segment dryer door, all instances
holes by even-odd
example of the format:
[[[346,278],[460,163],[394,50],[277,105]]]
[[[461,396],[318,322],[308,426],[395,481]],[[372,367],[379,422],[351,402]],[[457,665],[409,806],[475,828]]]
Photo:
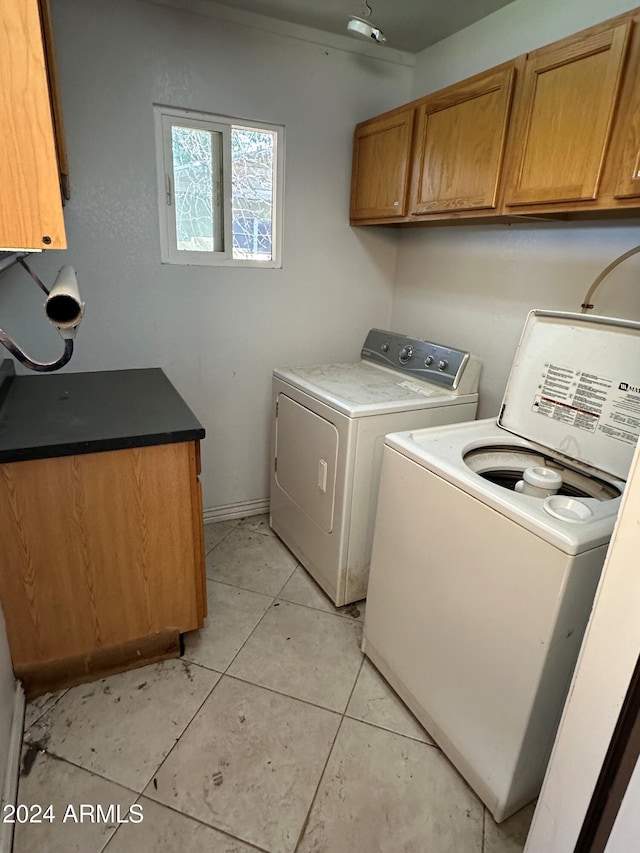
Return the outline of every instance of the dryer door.
[[[278,486],[285,491],[294,502],[328,534],[333,530],[337,462],[339,438],[335,425],[301,405],[283,393],[277,395],[277,411],[275,441],[276,470],[275,476]]]

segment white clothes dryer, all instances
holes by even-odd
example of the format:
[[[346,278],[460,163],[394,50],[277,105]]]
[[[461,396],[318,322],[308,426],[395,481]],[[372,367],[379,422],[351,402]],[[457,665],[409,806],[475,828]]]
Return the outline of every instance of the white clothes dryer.
[[[276,369],[273,376],[273,411],[270,522],[272,528],[338,606],[359,600],[366,595],[384,433],[474,419],[476,412],[480,361],[466,352],[375,328],[369,332],[362,349],[360,362]]]
[[[601,317],[534,311],[528,316],[498,418],[386,436],[362,648],[500,822],[538,795],[601,571],[640,427],[640,324]]]

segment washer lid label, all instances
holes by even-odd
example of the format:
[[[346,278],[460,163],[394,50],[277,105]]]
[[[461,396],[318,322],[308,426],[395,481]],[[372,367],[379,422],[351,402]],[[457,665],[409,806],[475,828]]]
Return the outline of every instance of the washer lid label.
[[[640,387],[587,372],[545,362],[539,387],[540,393],[535,396],[532,407],[532,412],[554,419],[583,430],[594,432],[598,429],[608,438],[634,445],[640,431]]]
[[[614,383],[611,379],[556,364],[545,363],[539,387],[540,393],[535,396],[532,409],[535,413],[558,420],[584,430],[595,432],[607,402],[607,396]]]
[[[498,423],[508,431],[605,472],[626,479],[640,428],[640,324],[608,318],[535,311],[529,315],[512,367]]]

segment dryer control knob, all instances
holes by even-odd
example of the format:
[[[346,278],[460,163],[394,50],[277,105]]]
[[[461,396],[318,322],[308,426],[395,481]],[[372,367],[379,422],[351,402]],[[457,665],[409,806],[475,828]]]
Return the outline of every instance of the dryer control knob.
[[[401,349],[399,353],[399,361],[404,364],[410,360],[413,355],[413,346],[409,345],[404,345]]]
[[[434,359],[432,355],[428,355],[424,360],[424,364],[427,368],[433,364]]]
[[[442,371],[446,370],[448,366],[448,362],[447,361],[443,359],[438,362],[438,369]]]
[[[381,351],[386,354],[389,350],[389,344],[385,342],[381,347]]]

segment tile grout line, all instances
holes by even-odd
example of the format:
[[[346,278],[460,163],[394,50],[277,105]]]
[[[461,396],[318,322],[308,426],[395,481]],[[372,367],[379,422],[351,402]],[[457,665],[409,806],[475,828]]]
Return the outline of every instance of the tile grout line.
[[[227,677],[232,678],[247,684],[261,688],[282,696],[300,701],[311,706],[337,714],[341,714],[341,712],[289,694],[239,676],[230,674],[229,670],[238,656],[249,641],[267,614],[278,602],[283,601],[287,604],[304,607],[304,605],[299,605],[294,602],[273,598],[270,605],[266,608],[262,615],[252,630],[234,656],[222,674]],[[358,677],[364,661],[364,655],[347,700],[347,707],[351,697]],[[313,608],[307,608],[315,612],[324,613],[325,615],[343,617]],[[213,671],[219,672],[219,670],[212,670]],[[194,663],[194,665],[202,665]],[[342,712],[343,717],[345,712]]]
[[[435,741],[431,742],[425,741],[407,734],[390,729],[372,722],[351,716],[345,712],[344,717],[355,722],[362,724],[394,736],[404,738],[414,743],[418,743],[435,750],[441,754],[444,755],[441,749]]]
[[[26,710],[25,713],[25,724],[23,728],[23,737],[26,732],[33,726],[47,713],[54,708],[57,704],[63,697],[70,688],[64,688],[54,702],[50,706],[46,708],[41,710],[41,712],[35,719],[31,721],[28,727],[26,725]]]
[[[271,602],[265,609],[253,628],[249,634],[245,639],[226,667],[222,675],[227,675],[229,669],[233,664],[235,660],[257,629],[269,611],[273,606],[276,599],[271,597]]]
[[[277,595],[275,596],[264,596],[271,598],[271,602],[266,608],[253,628],[233,657],[225,669],[222,675],[227,675],[229,669],[233,664],[235,660],[247,643],[251,638],[269,611],[274,605],[277,599]],[[278,594],[282,591],[292,576],[298,566],[297,562],[287,578],[279,589]],[[231,584],[226,584],[236,589],[244,589],[244,591],[255,592],[254,590],[247,590],[242,587],[237,587]],[[223,583],[220,581],[212,581],[218,583]],[[255,593],[264,595],[264,593]],[[268,534],[260,534],[264,535]]]
[[[126,785],[108,778],[92,770],[90,770],[66,758],[61,757],[56,754],[45,749],[39,751],[53,760],[68,765],[87,773],[95,778],[121,788],[134,796],[132,805],[136,803],[142,794]],[[119,825],[106,839],[104,844],[97,853],[103,853],[107,846],[111,841],[120,827]],[[18,781],[18,795],[17,800],[19,803],[20,791],[20,784],[23,778],[21,774]],[[130,812],[131,806],[128,807],[127,816]]]
[[[266,597],[275,598],[275,596],[273,596],[269,593],[261,592],[247,587],[243,587],[236,584],[231,583],[228,581],[221,580],[207,576],[206,575],[206,580],[215,583],[230,587],[233,589],[238,589],[243,591],[250,592],[256,595],[261,595]]]
[[[215,583],[221,583],[234,589],[239,589],[261,595],[271,599],[270,603],[265,609],[251,631],[229,662],[221,675],[226,675],[229,669],[248,641],[252,636],[276,600],[275,596],[268,595],[264,593],[259,593],[254,590],[250,590],[224,581],[217,580],[208,576],[205,571],[206,580]],[[212,553],[218,545],[240,526],[240,522],[208,553]],[[289,576],[280,589],[280,593],[286,584],[297,568],[297,562]],[[268,534],[260,534],[265,536]]]
[[[241,526],[244,520],[250,518],[254,518],[254,516],[243,516],[237,519],[233,519],[217,522],[210,522],[211,525],[218,524],[227,524],[232,525],[230,530],[225,533],[220,540],[207,551],[205,551],[205,563],[207,557],[223,542],[228,538],[228,536]],[[209,524],[204,524],[203,527],[206,528]],[[268,532],[271,532],[270,527]]]
[[[150,797],[145,797],[144,793],[138,793],[133,804],[137,804],[143,797],[159,807],[166,809],[177,815],[215,832],[219,833],[229,839],[240,843],[259,853],[271,853],[268,850],[245,840],[213,825],[205,822],[191,815],[181,811],[168,804],[154,800]],[[109,838],[105,844],[98,853],[108,853],[107,848],[119,830],[120,825]]]
[[[81,765],[46,749],[41,751],[51,759],[67,764],[110,784],[114,785],[134,795],[133,804],[139,802],[140,798],[144,797],[159,806],[170,810],[175,813],[222,834],[229,838],[253,848],[260,853],[270,853],[264,849],[242,838],[233,835],[218,827],[200,820],[165,803],[157,800],[150,796],[145,795],[145,790],[171,754],[187,731],[202,708],[222,679],[223,674],[216,670],[207,670],[212,672],[216,672],[220,677],[207,694],[167,754],[153,772],[147,781],[143,783],[142,790],[138,791],[130,786]],[[115,830],[106,840],[105,844],[100,849],[99,853],[103,853],[111,842],[122,825],[119,825]],[[129,806],[127,814],[131,811]],[[198,663],[193,666],[200,666]]]
[[[275,596],[264,596],[272,599],[249,635],[235,654],[222,674],[218,670],[189,661],[189,663],[219,675],[218,679],[205,696],[166,754],[155,769],[143,783],[139,791],[67,759],[45,749],[44,753],[55,760],[63,762],[102,780],[115,785],[128,792],[134,796],[134,804],[144,797],[162,808],[167,808],[173,812],[213,830],[221,833],[229,838],[245,843],[243,839],[226,832],[215,826],[203,822],[162,802],[154,800],[152,796],[146,797],[145,790],[170,756],[175,748],[187,732],[204,705],[209,699],[235,659],[262,621],[268,611],[275,604],[278,597],[297,569],[301,565],[297,560],[293,567]],[[332,753],[333,747],[345,716],[345,712],[350,700],[363,664],[362,660],[345,705],[345,709],[342,713],[289,695],[242,679],[234,679],[239,681],[303,703],[331,713],[340,714],[340,719],[312,800],[312,805],[314,801],[328,761]],[[49,708],[43,709],[41,714],[31,723],[30,727],[34,725],[49,711],[53,709],[67,691],[64,691]],[[109,835],[100,849],[101,853],[110,845],[120,828],[121,824]],[[206,557],[210,554],[235,530],[239,528],[240,522],[230,529],[220,541],[207,552]],[[327,612],[331,615],[346,618],[341,614],[333,613],[304,605],[299,605],[318,612]],[[238,587],[233,584],[225,584],[233,588],[251,592],[256,592],[242,587]],[[263,849],[255,845],[249,845],[258,851]],[[226,583],[223,581],[217,581],[207,578],[217,583]],[[288,602],[283,599],[286,603],[295,604],[295,602]],[[269,532],[261,535],[269,536]],[[182,662],[187,663],[183,657]]]
[[[207,551],[205,551],[205,573],[206,571],[206,561],[207,559],[219,545],[221,545],[236,528],[232,528],[232,530],[228,531],[220,540]]]
[[[291,604],[344,619],[352,620],[354,622],[360,622],[359,616],[355,617],[348,613],[341,613],[324,609],[313,605],[303,603],[279,597],[283,590],[290,580],[297,569],[301,568],[306,571],[302,565],[298,563],[289,577],[275,596],[246,587],[240,586],[227,581],[220,580],[207,576],[205,580],[215,583],[230,587],[236,589],[267,597],[271,597],[276,600]],[[350,607],[357,606],[358,602],[354,602],[353,604],[345,605],[345,607]]]
[[[220,676],[208,692],[180,734],[164,757],[143,786],[140,795],[144,795],[144,791],[165,763],[189,728],[192,724],[194,720],[213,693],[220,682],[222,678],[222,674],[218,673]],[[207,670],[211,672],[219,672],[216,670]],[[200,666],[194,663],[189,665]],[[154,799],[150,797],[149,799]]]
[[[123,824],[120,824],[111,835],[107,838],[105,843],[100,849],[97,853],[103,853],[120,830]],[[135,792],[136,796],[132,805],[137,804],[142,794]],[[130,813],[131,807],[129,807],[129,812],[128,810],[127,815]]]
[[[280,595],[298,568],[307,572],[303,565],[297,558],[295,554],[289,550],[284,542],[269,528],[266,533],[260,533],[260,535],[274,538],[285,547],[288,553],[296,560],[296,564],[288,578],[284,582],[282,586],[273,598],[277,599],[318,611],[328,613],[345,618],[350,618],[357,622],[357,617],[355,618],[348,613],[338,613],[334,611],[323,610],[322,608],[289,600],[284,598],[280,599]],[[266,593],[253,589],[241,586],[206,575],[206,579],[216,583],[221,583],[232,587],[236,589],[240,589],[262,595],[267,595]],[[238,524],[207,552],[207,557],[233,532],[241,526],[245,518],[241,518]],[[358,602],[351,602],[343,607],[350,607],[357,606]],[[313,584],[317,583],[311,578]]]
[[[312,798],[303,821],[294,850],[297,851],[303,839],[323,780],[339,734],[343,726],[347,709],[353,695],[354,690],[364,664],[364,654],[348,697],[335,734],[321,772]]]
[[[339,716],[341,720],[348,719],[364,725],[411,741],[441,751],[440,747],[435,743],[429,743],[392,729],[388,729],[366,720],[350,716],[347,712],[348,707],[364,664],[363,658],[346,702],[344,713],[339,711],[275,689],[238,676],[220,672],[200,664],[192,664],[220,676],[191,718],[174,744],[155,770],[144,784],[142,791],[138,791],[134,788],[92,769],[87,768],[68,758],[63,757],[48,749],[41,750],[44,754],[56,761],[63,762],[107,782],[118,786],[138,796],[145,796],[144,791],[170,755],[193,722],[205,703],[211,696],[220,683],[223,677],[257,688],[325,712]],[[151,797],[147,797],[155,802],[159,802]],[[185,814],[176,809],[172,809],[181,814]]]
[[[342,712],[326,706],[320,705],[309,700],[300,698],[283,692],[271,687],[266,686],[232,674],[224,673],[223,676],[247,685],[258,688],[282,697],[292,700],[296,702],[300,702],[310,707],[336,715],[341,717],[345,715]]]
[[[115,785],[131,793],[136,797],[141,794],[133,788],[121,782],[118,782],[94,770],[91,770],[81,765],[76,762],[45,749],[40,751],[53,760],[71,766],[110,784]]]
[[[332,755],[335,744],[342,727],[344,720],[344,715],[342,715],[339,722],[333,739],[330,746],[329,750],[308,808],[301,826],[295,846],[292,853],[296,853],[304,837],[319,791],[321,785],[325,775],[328,764]]]
[[[337,738],[343,724],[347,709],[364,663],[364,654],[361,660],[342,713],[290,695],[251,681],[228,674],[229,669],[246,644],[253,635],[269,611],[277,601],[282,601],[288,604],[297,604],[296,602],[290,602],[279,597],[297,569],[303,565],[296,559],[296,564],[272,600],[270,605],[265,610],[251,632],[225,670],[224,676],[268,691],[331,713],[340,714],[340,720],[330,747],[302,825],[294,850],[297,850],[306,829],[321,784]],[[315,612],[320,612],[343,619],[351,618],[353,622],[359,621],[350,617],[346,617],[341,614],[333,613],[309,606],[299,605]],[[222,582],[207,578],[215,582]]]
[[[137,791],[136,789],[96,771],[83,766],[76,762],[58,755],[47,748],[41,750],[44,754],[58,761],[64,762],[110,783],[118,786],[133,793],[137,796],[143,796],[145,789],[165,762],[202,708],[220,682],[223,674],[216,670],[211,669],[192,662],[187,662],[191,665],[200,667],[210,672],[214,672],[220,676],[207,693],[205,697],[185,726],[182,731],[158,766],[144,783],[141,791]],[[184,662],[181,657],[178,662]],[[150,664],[153,666],[158,666],[158,664]]]
[[[291,552],[278,536],[269,527],[268,532],[259,534],[261,535],[274,538],[285,547],[288,553],[296,560],[296,564],[291,573],[273,598],[277,599],[318,611],[328,613],[345,618],[350,618],[356,620],[351,614],[325,610],[321,608],[310,605],[288,600],[284,598],[280,599],[280,595],[298,568],[302,569],[306,573],[307,571],[301,562],[297,559],[296,555]],[[267,593],[234,584],[229,581],[225,581],[206,575],[206,579],[216,583],[221,583],[236,589],[240,589],[262,595],[267,595]],[[214,546],[205,554],[205,559],[233,532],[242,525],[243,517],[235,527],[231,530]],[[348,607],[357,606],[358,602],[353,602],[343,606]],[[314,584],[317,583],[311,578]]]
[[[338,617],[338,618],[350,620],[353,622],[359,623],[360,621],[358,617],[354,617],[350,614],[346,613],[337,613],[307,604],[305,604],[287,599],[278,597],[277,600],[282,601],[288,604],[292,604],[329,615]],[[345,606],[351,606],[350,604]]]

